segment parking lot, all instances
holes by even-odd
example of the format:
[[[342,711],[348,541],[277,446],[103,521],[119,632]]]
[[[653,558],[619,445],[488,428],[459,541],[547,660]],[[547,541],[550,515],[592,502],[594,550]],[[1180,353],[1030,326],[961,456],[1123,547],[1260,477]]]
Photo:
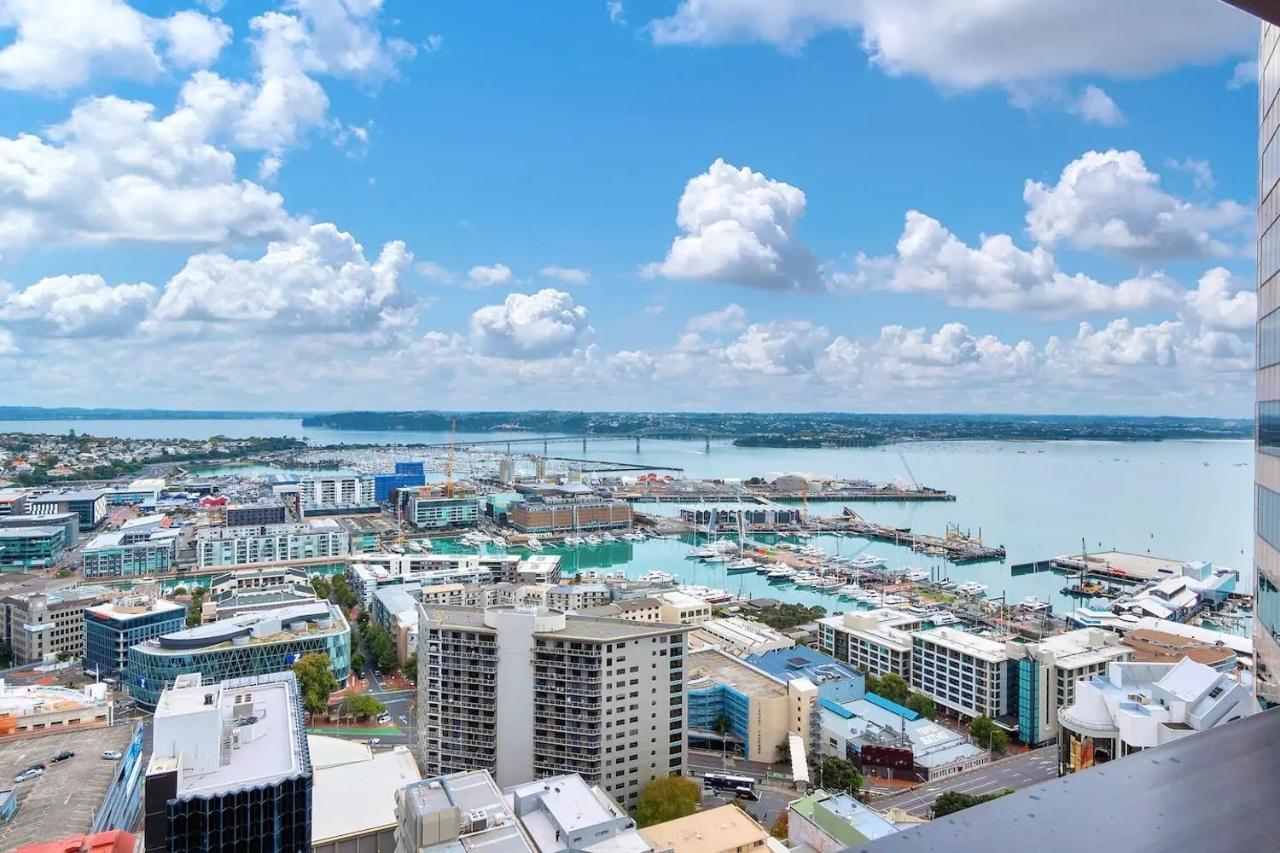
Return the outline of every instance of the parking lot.
[[[0,826],[0,850],[8,850],[30,843],[51,841],[88,831],[119,766],[119,762],[102,758],[103,750],[125,751],[133,732],[133,725],[126,724],[93,729],[81,729],[22,739],[0,744],[0,787],[14,787],[14,778],[24,767],[37,762],[47,765],[44,775],[16,785],[19,793],[18,808],[11,822]],[[62,750],[75,751],[75,757],[56,764],[49,762],[52,756]]]

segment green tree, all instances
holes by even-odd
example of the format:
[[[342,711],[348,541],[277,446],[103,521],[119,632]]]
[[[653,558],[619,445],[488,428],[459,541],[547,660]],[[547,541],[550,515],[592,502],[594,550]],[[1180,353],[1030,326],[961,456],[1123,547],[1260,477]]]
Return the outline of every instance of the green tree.
[[[637,798],[635,810],[635,820],[640,827],[645,827],[694,814],[701,801],[701,790],[696,782],[680,776],[670,776],[652,781],[644,787]]]
[[[373,656],[379,668],[385,672],[393,671],[397,665],[397,655],[395,646],[388,632],[380,626],[370,623],[363,628],[363,635],[367,651]]]
[[[852,762],[835,756],[825,756],[820,766],[820,784],[826,790],[834,792],[848,792],[854,794],[861,790],[863,782],[862,774]]]
[[[726,734],[730,729],[732,722],[731,718],[725,714],[720,714],[715,719],[713,723],[713,728],[716,733],[722,736]]]
[[[889,671],[878,679],[877,695],[901,705],[906,705],[910,696],[910,689],[906,681],[899,674]]]
[[[344,715],[350,715],[362,718],[380,715],[386,710],[386,705],[372,696],[362,693],[357,693],[346,696],[341,705],[341,709]]]
[[[935,819],[1013,793],[1013,788],[1006,788],[1001,790],[984,794],[976,795],[955,791],[948,791],[940,795],[935,801],[932,810]]]
[[[172,590],[171,595],[175,597],[184,596],[189,592],[185,586],[177,586]]]
[[[874,693],[878,695],[884,695],[880,693],[880,680],[878,676],[872,673],[864,671],[865,687],[865,691],[869,693]]]
[[[333,673],[331,660],[326,653],[312,652],[305,655],[292,666],[298,681],[304,708],[310,715],[326,712],[328,706],[328,696],[341,686]]]
[[[789,842],[789,809],[785,809],[780,812],[770,829],[770,834],[775,838],[784,842]]]
[[[360,651],[356,650],[351,657],[351,668],[358,671],[363,669],[365,664],[364,654]]]
[[[359,605],[359,599],[351,589],[344,575],[333,575],[330,584],[333,599],[345,610],[349,610]]]
[[[925,718],[932,720],[936,719],[937,710],[934,701],[929,697],[922,693],[916,692],[912,692],[905,706],[915,711]]]
[[[201,614],[203,601],[205,594],[205,589],[200,586],[196,586],[192,591],[186,619],[186,626],[191,627],[201,624]]]
[[[403,675],[413,684],[417,684],[418,678],[418,655],[416,650],[406,658],[406,661],[402,668]]]
[[[311,584],[318,599],[329,599],[332,589],[330,582],[324,576],[319,574],[311,575]]]
[[[1005,753],[1008,743],[1008,737],[1004,730],[1000,728],[988,717],[981,714],[970,723],[969,732],[973,740],[978,746],[989,749],[994,753],[1001,755]]]

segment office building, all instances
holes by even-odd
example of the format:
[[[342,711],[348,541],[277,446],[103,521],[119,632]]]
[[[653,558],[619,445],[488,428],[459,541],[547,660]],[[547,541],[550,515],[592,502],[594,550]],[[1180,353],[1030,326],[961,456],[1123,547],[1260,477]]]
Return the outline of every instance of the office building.
[[[683,817],[657,824],[639,830],[641,836],[657,851],[677,851],[681,853],[749,853],[769,850],[769,833],[744,810],[731,803]]]
[[[84,657],[84,610],[115,597],[118,593],[102,586],[79,586],[44,592],[28,592],[7,596],[0,600],[4,613],[4,631],[13,653],[15,664],[35,663],[59,659],[78,659]]]
[[[551,497],[531,496],[511,505],[508,510],[508,522],[520,532],[551,535],[581,531],[605,530],[631,527],[633,519],[631,505],[625,500],[592,496],[578,497]]]
[[[225,508],[225,526],[230,527],[279,525],[290,522],[284,503],[280,501],[264,501],[255,503],[230,505]]]
[[[146,774],[144,801],[144,850],[148,853],[216,853],[229,850],[307,852],[312,848],[312,771],[298,686],[292,672],[275,672],[268,675],[206,683],[198,672],[181,678],[159,698],[153,720],[154,746]]]
[[[599,583],[572,583],[553,586],[546,590],[546,605],[555,609],[577,612],[590,608],[610,603],[612,599],[612,592],[607,584]]]
[[[16,514],[5,516],[0,516],[0,529],[19,527],[61,527],[64,531],[64,540],[68,548],[79,540],[80,534],[79,514],[72,512],[37,514]]]
[[[454,496],[447,496],[435,490],[423,490],[410,493],[407,503],[407,520],[417,528],[435,530],[476,526],[479,518],[479,502],[474,494],[470,493]]]
[[[396,490],[420,487],[425,485],[425,466],[423,462],[395,462],[393,474],[374,474],[374,497],[377,502],[384,503],[391,499]]]
[[[911,686],[933,699],[938,704],[962,718],[972,718],[983,715],[996,719],[1011,713],[1015,707],[1016,668],[1011,665],[1004,643],[952,628],[937,628],[913,634]]]
[[[11,515],[26,514],[27,492],[22,489],[0,488],[0,518]]]
[[[1153,747],[1160,746],[1251,715],[1260,709],[1250,689],[1230,676],[1186,658],[1175,664],[1111,662],[1105,673],[1079,682],[1074,703],[1059,710],[1059,750],[1060,772],[1065,774],[1098,765]]]
[[[57,526],[24,526],[20,527],[0,527],[0,569],[11,569],[22,570],[51,568],[60,561],[69,545],[64,528]]]
[[[141,595],[133,595],[86,608],[84,612],[84,627],[85,641],[84,670],[95,672],[101,677],[111,677],[120,674],[127,664],[128,649],[132,646],[160,636],[178,631],[184,628],[187,610],[183,605],[164,599]]]
[[[659,603],[659,613],[662,622],[690,625],[698,625],[713,617],[713,607],[704,600],[680,591],[657,593],[654,597]]]
[[[1268,705],[1280,704],[1280,276],[1280,198],[1275,186],[1280,179],[1280,107],[1276,97],[1280,89],[1280,27],[1264,22],[1260,38],[1259,69],[1258,242],[1257,321],[1257,417],[1255,467],[1255,527],[1254,558],[1257,576],[1254,639],[1256,654],[1256,685],[1259,698]]]
[[[1038,746],[1056,739],[1058,711],[1074,702],[1077,683],[1104,673],[1111,662],[1127,660],[1131,654],[1131,648],[1123,643],[1117,635],[1097,628],[1079,630],[1050,636],[1036,643],[1011,642],[1006,644],[1006,650],[1017,671],[1016,709],[1018,721],[1018,740],[1032,746]]]
[[[299,490],[302,509],[305,514],[346,509],[354,511],[361,511],[376,507],[374,480],[372,476],[352,472],[336,474],[305,476],[299,480]]]
[[[909,682],[911,677],[911,656],[913,641],[910,632],[920,629],[923,624],[920,618],[904,612],[885,608],[866,611],[853,611],[819,619],[819,649],[837,659],[847,662],[870,674],[878,676],[893,672]]]
[[[271,610],[252,612],[160,636],[130,647],[127,654],[126,681],[130,696],[143,708],[154,707],[164,689],[188,673],[202,673],[211,681],[260,675],[287,670],[304,655],[314,652],[328,655],[337,683],[345,686],[350,672],[350,628],[339,607],[325,600]]]
[[[106,498],[109,506],[155,506],[166,485],[166,480],[162,478],[141,478],[133,481],[127,485],[113,488],[107,491]]]
[[[512,812],[491,774],[485,770],[469,770],[428,778],[400,789],[395,797],[396,830],[395,828],[396,853],[478,853],[485,850],[506,853],[540,853]]]
[[[172,572],[175,564],[179,530],[162,525],[144,532],[123,529],[99,534],[85,546],[82,552],[83,573],[86,578],[119,577],[134,577]]]
[[[257,564],[331,560],[346,557],[350,551],[349,534],[333,519],[313,519],[305,523],[256,527],[226,527],[205,529],[199,532],[196,541],[197,563],[200,568]]]
[[[420,781],[421,775],[409,748],[401,746],[375,752],[363,742],[308,734],[307,740],[313,775],[312,798],[312,853],[392,853],[396,850],[395,833],[397,823],[395,809],[396,799],[401,789]]]
[[[551,775],[578,772],[589,784],[600,784],[616,800],[632,806],[641,788],[650,781],[685,770],[685,627],[578,616],[538,607],[503,606],[480,609],[420,607],[418,713],[419,754],[427,774],[440,775],[468,769],[489,769],[501,784],[516,784]]]
[[[69,512],[77,513],[81,530],[94,530],[105,521],[107,516],[107,491],[99,489],[90,490],[66,491],[44,494],[33,497],[28,501],[29,511],[35,515],[48,515]]]

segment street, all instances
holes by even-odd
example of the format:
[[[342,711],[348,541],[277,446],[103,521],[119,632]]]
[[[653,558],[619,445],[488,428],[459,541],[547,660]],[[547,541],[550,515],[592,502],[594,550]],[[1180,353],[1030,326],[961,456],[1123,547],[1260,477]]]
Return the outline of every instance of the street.
[[[1052,745],[1000,759],[989,765],[954,776],[924,784],[910,791],[876,800],[871,804],[880,812],[896,806],[915,816],[927,817],[937,796],[949,790],[976,795],[990,793],[1005,788],[1022,789],[1057,777],[1057,746]]]
[[[719,753],[689,750],[687,762],[687,775],[697,781],[707,773],[721,773],[725,772],[754,777],[757,781],[756,793],[759,797],[758,801],[740,800],[736,801],[741,805],[766,828],[770,828],[780,813],[786,810],[788,804],[802,796],[803,792],[797,792],[788,780],[767,778],[774,765],[750,761],[732,756],[722,757]],[[703,808],[711,808],[733,801],[733,796],[715,793],[705,789],[702,800]]]

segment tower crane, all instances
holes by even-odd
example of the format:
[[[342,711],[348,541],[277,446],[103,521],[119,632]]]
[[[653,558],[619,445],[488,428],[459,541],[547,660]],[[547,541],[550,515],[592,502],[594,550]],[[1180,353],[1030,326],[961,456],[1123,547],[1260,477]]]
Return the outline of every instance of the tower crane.
[[[920,486],[903,453],[900,449],[897,452],[910,479],[911,485],[914,491],[920,491]]]
[[[447,454],[444,473],[445,473],[445,483],[444,492],[446,497],[452,497],[453,489],[453,485],[452,481],[457,437],[456,418],[451,421],[451,428],[450,441]]]

